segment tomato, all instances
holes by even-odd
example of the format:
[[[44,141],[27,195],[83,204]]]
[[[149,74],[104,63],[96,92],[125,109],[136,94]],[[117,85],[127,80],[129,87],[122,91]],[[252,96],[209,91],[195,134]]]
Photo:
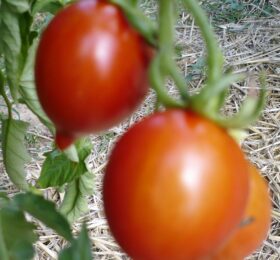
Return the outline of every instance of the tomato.
[[[226,131],[209,120],[189,111],[172,109],[162,112],[157,112],[129,129],[117,143],[111,154],[105,173],[103,188],[104,203],[105,213],[112,233],[122,248],[135,260],[169,260],[204,259],[220,246],[226,238],[230,236],[241,221],[247,202],[249,187],[248,165],[241,150],[235,141],[228,135]]]
[[[230,260],[241,260],[252,253],[260,246],[267,236],[269,230],[271,219],[271,202],[269,194],[267,185],[265,181],[254,166],[250,164],[250,191],[248,204],[245,212],[244,223],[234,234],[229,240],[220,252],[216,255],[215,260],[221,260],[225,259]]]
[[[146,43],[142,36],[131,27],[120,8],[103,0],[81,0],[69,6],[57,14],[47,27],[42,36],[37,52],[35,70],[36,87],[41,104],[46,113],[56,126],[58,145],[63,148],[71,143],[76,136],[89,133],[102,131],[118,123],[130,114],[142,100],[148,91],[147,69],[150,59],[151,49]]]

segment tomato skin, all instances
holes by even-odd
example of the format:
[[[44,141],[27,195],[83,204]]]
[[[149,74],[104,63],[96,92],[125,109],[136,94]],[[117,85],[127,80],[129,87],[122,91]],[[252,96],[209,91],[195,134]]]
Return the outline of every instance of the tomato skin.
[[[248,256],[252,253],[260,246],[267,236],[270,227],[271,219],[271,208],[272,208],[268,187],[266,182],[255,167],[250,164],[250,189],[248,205],[247,204],[244,220],[252,218],[252,222],[239,228],[233,235],[226,244],[213,259],[216,260],[221,260],[225,259],[230,260],[241,260]]]
[[[81,0],[67,7],[55,16],[43,33],[37,52],[35,70],[36,85],[39,99],[45,112],[54,123],[60,135],[72,136],[101,131],[113,126],[132,113],[142,100],[148,91],[147,67],[151,58],[151,50],[141,36],[131,27],[118,7],[105,1],[91,0]]]
[[[210,121],[190,111],[172,109],[154,114],[132,127],[117,143],[111,154],[105,174],[103,188],[104,203],[105,213],[112,233],[122,248],[135,260],[168,260],[205,259],[222,244],[225,239],[230,236],[240,222],[247,203],[249,185],[248,166],[241,150],[234,140],[222,129]]]

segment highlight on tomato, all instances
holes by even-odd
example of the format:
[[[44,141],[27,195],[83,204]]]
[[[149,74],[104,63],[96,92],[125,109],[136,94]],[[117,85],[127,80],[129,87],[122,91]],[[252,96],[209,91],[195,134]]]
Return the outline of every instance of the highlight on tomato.
[[[243,219],[239,227],[223,248],[213,259],[216,260],[241,260],[248,256],[260,247],[262,243],[266,238],[270,227],[271,219],[271,209],[272,207],[267,183],[257,170],[256,167],[250,164],[250,188],[249,199]]]
[[[147,69],[151,56],[151,50],[142,36],[129,24],[120,8],[106,1],[90,0],[82,0],[70,5],[57,14],[47,27],[43,33],[39,45],[36,58],[35,73],[36,86],[40,102],[44,110],[56,127],[57,132],[56,143],[62,149],[70,145],[77,136],[93,132],[98,132],[109,128],[118,123],[133,112],[143,99],[148,90],[148,82]]]
[[[112,233],[119,244],[129,256],[136,260],[159,259],[164,260],[191,259],[195,260],[210,256],[230,237],[241,221],[248,201],[249,183],[248,165],[241,150],[237,144],[227,133],[225,129],[221,128],[211,121],[192,112],[178,109],[171,109],[163,112],[157,112],[135,125],[124,134],[117,143],[110,156],[104,179],[103,196],[106,216]]]

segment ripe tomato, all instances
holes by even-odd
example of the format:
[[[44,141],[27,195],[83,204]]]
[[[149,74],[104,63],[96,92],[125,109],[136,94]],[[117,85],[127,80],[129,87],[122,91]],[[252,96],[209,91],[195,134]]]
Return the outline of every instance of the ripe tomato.
[[[145,119],[130,129],[118,142],[112,152],[105,174],[103,188],[105,213],[112,232],[121,247],[135,260],[170,260],[203,259],[217,249],[239,224],[243,215],[247,203],[249,184],[248,165],[239,147],[226,131],[210,121],[192,112],[174,109],[156,113]]]
[[[271,219],[271,203],[267,185],[265,181],[254,166],[250,164],[250,191],[248,204],[246,209],[244,218],[245,224],[240,227],[229,240],[223,248],[217,255],[214,259],[217,260],[241,260],[252,253],[260,246],[267,236],[270,225]],[[248,224],[245,223],[248,221]]]
[[[132,112],[144,97],[148,90],[147,69],[150,60],[151,50],[142,37],[130,26],[123,13],[118,7],[105,1],[97,0],[81,0],[69,6],[56,15],[43,33],[37,52],[35,71],[35,76],[38,95],[43,108],[48,116],[54,123],[57,129],[57,144],[62,148],[70,144],[75,136],[104,130],[118,123]]]

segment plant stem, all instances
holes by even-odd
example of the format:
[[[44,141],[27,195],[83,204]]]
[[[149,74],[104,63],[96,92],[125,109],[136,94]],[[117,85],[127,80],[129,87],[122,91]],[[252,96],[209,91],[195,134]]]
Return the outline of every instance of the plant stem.
[[[8,114],[9,118],[12,118],[12,105],[7,95],[6,94],[5,89],[5,85],[6,79],[3,74],[1,70],[0,71],[0,95],[2,95],[2,97],[3,97],[6,104],[8,110]]]
[[[199,27],[201,31],[202,37],[204,38],[206,45],[208,55],[207,59],[208,71],[208,85],[214,84],[215,81],[221,77],[222,73],[223,60],[223,56],[221,51],[219,47],[214,33],[209,25],[209,21],[208,21],[206,13],[202,10],[200,6],[196,0],[182,0],[184,5],[191,13],[196,23]]]
[[[156,26],[153,21],[148,18],[138,7],[137,9],[137,1],[135,0],[110,0],[110,4],[111,3],[118,5],[124,12],[126,16],[126,17],[130,23],[146,40],[151,46],[157,47],[157,30]]]
[[[4,99],[5,102],[7,107],[8,112],[8,116],[11,120],[13,118],[12,113],[12,105],[9,99],[4,90],[2,90],[0,94],[1,94]]]
[[[168,65],[168,70],[169,74],[174,81],[175,84],[180,93],[182,98],[185,102],[186,106],[188,105],[190,98],[189,93],[188,93],[185,79],[178,69],[176,62],[175,62],[171,57],[170,62]]]
[[[149,72],[149,76],[151,85],[156,92],[158,102],[166,107],[172,107],[183,108],[186,106],[184,102],[173,99],[168,93],[164,86],[164,74],[163,76],[161,69],[160,71],[161,57],[162,59],[161,54],[158,54],[158,56],[154,58],[150,66]]]
[[[187,101],[189,96],[188,95],[185,80],[181,75],[176,63],[173,61],[174,55],[174,45],[173,41],[174,35],[173,36],[174,26],[173,28],[174,22],[174,0],[160,0],[159,3],[160,4],[159,9],[159,45],[161,58],[160,65],[162,69],[164,75],[169,75],[173,79],[175,84],[179,91],[183,100]]]
[[[159,46],[161,51],[166,55],[163,56],[167,57],[173,54],[173,35],[174,15],[174,1],[172,0],[159,0]]]

